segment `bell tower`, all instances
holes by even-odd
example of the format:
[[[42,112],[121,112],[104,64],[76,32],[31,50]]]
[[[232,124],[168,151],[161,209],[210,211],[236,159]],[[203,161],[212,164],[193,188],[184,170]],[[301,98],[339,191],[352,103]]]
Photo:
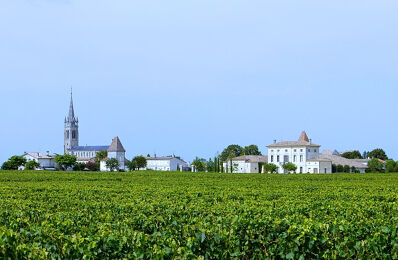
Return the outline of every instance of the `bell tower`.
[[[68,117],[65,118],[64,125],[64,153],[67,154],[69,149],[79,146],[79,141],[78,118],[75,117],[73,103],[72,89],[71,88],[70,99],[70,104]]]

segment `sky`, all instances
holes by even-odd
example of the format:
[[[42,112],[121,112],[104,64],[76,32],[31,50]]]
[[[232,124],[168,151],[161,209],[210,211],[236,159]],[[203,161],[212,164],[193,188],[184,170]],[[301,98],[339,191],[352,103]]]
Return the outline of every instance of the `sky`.
[[[353,150],[367,151],[382,147],[390,157],[398,160],[397,116],[398,76],[398,0],[336,0],[330,1],[308,0],[217,0],[149,0],[145,1],[125,0],[2,0],[0,8],[0,163],[15,155],[21,155],[26,151],[63,153],[63,135],[64,119],[68,112],[70,87],[73,86],[75,112],[80,122],[80,145],[109,145],[113,137],[119,136],[126,150],[129,159],[137,155],[166,155],[175,154],[190,162],[197,156],[204,158],[214,157],[230,144],[248,145],[257,144],[265,155],[266,147],[274,140],[296,140],[303,129],[322,149]]]

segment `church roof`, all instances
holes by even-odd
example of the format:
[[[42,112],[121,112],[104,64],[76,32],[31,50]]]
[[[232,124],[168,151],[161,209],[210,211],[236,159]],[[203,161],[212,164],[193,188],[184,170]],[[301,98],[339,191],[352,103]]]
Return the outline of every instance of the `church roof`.
[[[110,147],[108,146],[78,146],[74,147],[68,150],[71,151],[101,151],[106,150]]]
[[[108,151],[109,152],[126,152],[118,136],[117,136],[112,140],[112,144],[109,146]]]
[[[75,116],[73,102],[72,89],[71,91],[71,96],[69,110],[68,116],[65,120],[65,122],[73,123],[77,123],[78,121],[76,117],[75,119]]]

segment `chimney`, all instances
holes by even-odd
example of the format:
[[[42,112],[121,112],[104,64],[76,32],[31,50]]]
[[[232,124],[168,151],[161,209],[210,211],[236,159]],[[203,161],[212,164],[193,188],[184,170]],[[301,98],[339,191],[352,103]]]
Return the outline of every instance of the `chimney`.
[[[48,151],[46,151],[46,155],[49,156],[50,154],[50,152]]]
[[[275,138],[273,141],[275,145],[277,141],[277,140]]]
[[[312,139],[309,139],[309,143],[312,144]]]

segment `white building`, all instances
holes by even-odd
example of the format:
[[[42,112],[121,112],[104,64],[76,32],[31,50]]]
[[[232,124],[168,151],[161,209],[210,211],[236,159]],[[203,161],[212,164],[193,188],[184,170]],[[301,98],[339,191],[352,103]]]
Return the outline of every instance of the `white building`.
[[[119,169],[121,170],[125,170],[126,168],[125,162],[126,162],[125,154],[126,152],[119,138],[119,137],[116,136],[107,150],[108,154],[107,158],[103,159],[100,163],[100,170],[103,171],[110,171],[110,170],[106,165],[106,161],[113,158],[118,160],[119,164]]]
[[[268,156],[254,155],[246,155],[242,156],[236,157],[231,160],[227,161],[223,163],[224,172],[231,172],[231,167],[232,169],[232,173],[262,173],[263,171],[262,163],[264,164],[268,162]]]
[[[55,156],[51,155],[47,152],[47,154],[45,155],[39,152],[26,152],[21,156],[25,158],[27,162],[31,161],[35,161],[40,164],[40,168],[35,170],[55,170],[57,166],[58,165],[54,162]]]
[[[268,146],[268,163],[272,163],[278,166],[278,173],[287,173],[283,168],[283,164],[290,162],[296,165],[297,167],[296,173],[332,173],[332,163],[330,159],[324,158],[319,158],[319,151],[320,145],[314,144],[312,142],[308,137],[306,133],[303,131],[298,141],[288,141],[278,142],[274,141],[274,143]]]
[[[164,171],[181,171],[181,167],[182,169],[183,170],[188,170],[190,165],[180,158],[175,156],[165,156],[163,157],[147,157],[147,165],[145,169],[147,170]]]

